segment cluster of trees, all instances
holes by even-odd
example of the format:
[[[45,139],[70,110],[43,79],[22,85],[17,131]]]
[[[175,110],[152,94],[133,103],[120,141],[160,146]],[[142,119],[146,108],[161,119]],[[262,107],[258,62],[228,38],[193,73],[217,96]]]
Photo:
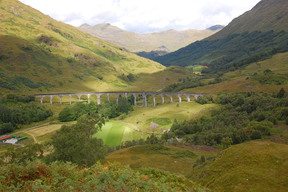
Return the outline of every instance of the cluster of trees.
[[[281,89],[278,94],[273,95],[269,94],[242,93],[222,94],[215,96],[207,96],[201,97],[196,101],[202,104],[213,103],[220,104],[221,107],[211,112],[210,116],[205,116],[195,120],[188,120],[180,122],[175,120],[171,128],[171,130],[175,135],[183,137],[186,142],[195,144],[208,145],[213,145],[222,144],[226,146],[230,144],[236,144],[252,139],[258,139],[271,134],[271,128],[280,121],[286,121],[288,124],[288,97],[287,97],[284,89]]]
[[[184,89],[186,89],[204,86],[206,85],[215,84],[222,82],[222,78],[220,77],[224,74],[220,72],[218,73],[206,75],[205,73],[200,76],[194,77],[195,76],[183,78],[178,79],[178,82],[173,84],[168,85],[162,90],[165,92],[178,92]],[[211,78],[214,78],[212,81]]]
[[[136,76],[131,73],[127,74],[129,75],[122,74],[119,76],[117,77],[127,82],[132,82],[136,80]]]
[[[178,83],[167,85],[163,90],[163,92],[178,92],[184,89],[193,88],[206,85],[206,84],[202,82],[203,78],[204,77],[198,78],[192,77],[188,77],[186,78],[182,78],[178,80]]]
[[[131,140],[126,141],[119,146],[116,146],[115,149],[118,150],[123,148],[127,148],[132,146],[141,145],[148,145],[153,144],[151,145],[158,144],[164,144],[166,141],[166,139],[162,137],[158,137],[153,134],[152,134],[145,139],[147,140],[142,139],[136,140],[129,141]],[[114,149],[115,148],[111,149],[109,149],[113,151]]]
[[[83,166],[91,166],[99,160],[104,158],[106,152],[105,148],[101,139],[93,138],[93,134],[100,130],[102,126],[105,122],[104,118],[100,115],[96,113],[90,113],[82,115],[78,120],[76,124],[69,126],[62,126],[60,130],[56,132],[55,136],[52,139],[51,143],[54,149],[53,153],[52,153],[47,156],[47,162],[60,161],[67,161]]]
[[[102,126],[105,122],[104,118],[100,115],[96,113],[88,113],[78,118],[77,123],[70,126],[63,125],[53,136],[50,142],[43,144],[39,144],[29,145],[24,147],[18,148],[14,148],[1,155],[0,162],[2,164],[24,164],[28,161],[32,161],[39,160],[48,164],[52,163],[56,161],[71,162],[80,166],[88,167],[93,165],[99,160],[103,159],[108,152],[108,148],[103,145],[103,141],[99,139],[92,137],[94,133],[100,130]],[[42,155],[46,153],[49,155]]]
[[[3,96],[0,101],[0,134],[5,134],[14,131],[14,130],[19,128],[19,125],[24,124],[29,124],[33,122],[37,122],[42,121],[51,116],[53,111],[45,109],[44,107],[39,104],[33,102],[31,102],[35,100],[33,96],[22,96],[10,94],[9,95]]]
[[[262,72],[264,73],[254,73],[250,78],[253,80],[257,81],[262,84],[277,85],[282,85],[287,84],[288,80],[288,76],[285,74],[276,74],[272,71],[269,69],[267,69]]]
[[[85,114],[92,113],[98,113],[107,118],[111,118],[118,117],[118,116],[128,114],[128,112],[133,110],[132,101],[130,98],[128,99],[121,97],[120,97],[118,101],[118,105],[116,102],[112,102],[99,105],[96,104],[92,102],[88,104],[85,104],[80,102],[75,104],[75,105],[64,108],[59,114],[59,120],[63,122],[73,121],[78,119],[81,116]]]

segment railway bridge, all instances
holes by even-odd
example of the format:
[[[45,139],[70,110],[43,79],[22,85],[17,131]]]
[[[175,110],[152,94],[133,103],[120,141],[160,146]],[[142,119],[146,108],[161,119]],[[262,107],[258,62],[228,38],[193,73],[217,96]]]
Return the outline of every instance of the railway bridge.
[[[169,102],[172,103],[174,102],[173,96],[177,96],[178,99],[177,99],[180,104],[182,101],[182,96],[186,97],[188,103],[189,102],[191,101],[191,97],[194,97],[196,100],[199,96],[203,96],[204,94],[185,93],[169,92],[88,92],[86,93],[67,93],[47,94],[39,94],[35,95],[36,98],[40,98],[40,103],[43,104],[43,100],[46,96],[50,98],[50,104],[53,104],[53,98],[55,97],[59,97],[60,99],[60,104],[62,104],[62,98],[64,97],[68,97],[69,99],[69,103],[72,104],[72,98],[73,96],[77,96],[80,102],[82,95],[86,95],[88,99],[88,103],[90,103],[90,99],[93,95],[97,97],[97,105],[101,104],[101,95],[106,95],[107,97],[108,102],[110,102],[110,96],[113,95],[116,97],[116,103],[118,103],[120,95],[121,96],[125,96],[123,97],[128,98],[128,95],[133,95],[134,101],[134,105],[137,106],[137,95],[141,95],[143,99],[143,107],[147,107],[147,96],[152,96],[153,107],[154,106],[155,108],[157,104],[156,101],[156,96],[159,95],[161,96],[161,103],[164,104],[165,102],[165,96],[169,96]]]

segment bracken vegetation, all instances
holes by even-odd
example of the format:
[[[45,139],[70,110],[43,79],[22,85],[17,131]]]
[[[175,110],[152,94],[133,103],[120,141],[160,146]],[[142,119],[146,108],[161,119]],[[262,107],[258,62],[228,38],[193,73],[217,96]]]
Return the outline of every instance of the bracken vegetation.
[[[196,184],[182,176],[178,176],[161,170],[150,168],[145,168],[135,171],[128,167],[121,166],[114,164],[102,165],[98,163],[89,168],[80,168],[73,164],[61,162],[55,162],[50,165],[45,164],[38,161],[34,161],[26,164],[10,164],[5,166],[1,166],[0,171],[0,186],[2,191],[83,191],[161,191],[205,191]]]

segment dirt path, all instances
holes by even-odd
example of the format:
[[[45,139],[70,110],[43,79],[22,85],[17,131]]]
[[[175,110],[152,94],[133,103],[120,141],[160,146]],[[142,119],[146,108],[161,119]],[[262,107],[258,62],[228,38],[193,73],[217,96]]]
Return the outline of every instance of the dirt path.
[[[28,132],[31,130],[37,129],[51,124],[52,123],[54,122],[49,122],[47,123],[42,124],[35,126],[31,127],[23,130],[12,133],[14,135],[16,135],[20,133],[25,133],[31,136],[33,139],[35,143],[39,143],[34,135]]]
[[[27,132],[24,132],[29,135],[33,138],[33,139],[35,143],[39,143],[34,135]]]
[[[48,125],[53,122],[49,122],[47,123],[46,123],[39,125],[29,128],[19,131],[12,133],[15,134],[16,134],[28,131],[34,129]]]

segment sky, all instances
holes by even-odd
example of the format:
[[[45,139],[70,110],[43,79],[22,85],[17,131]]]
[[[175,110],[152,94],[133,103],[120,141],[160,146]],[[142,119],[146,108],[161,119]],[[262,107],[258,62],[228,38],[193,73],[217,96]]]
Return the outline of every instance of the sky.
[[[205,29],[217,24],[226,25],[235,18],[247,11],[257,4],[261,0],[19,0],[22,2],[59,21],[70,24],[77,27],[85,23],[90,25],[94,25],[104,23],[109,23],[124,30],[131,31],[138,33],[147,33],[172,29],[178,30],[195,29]]]

